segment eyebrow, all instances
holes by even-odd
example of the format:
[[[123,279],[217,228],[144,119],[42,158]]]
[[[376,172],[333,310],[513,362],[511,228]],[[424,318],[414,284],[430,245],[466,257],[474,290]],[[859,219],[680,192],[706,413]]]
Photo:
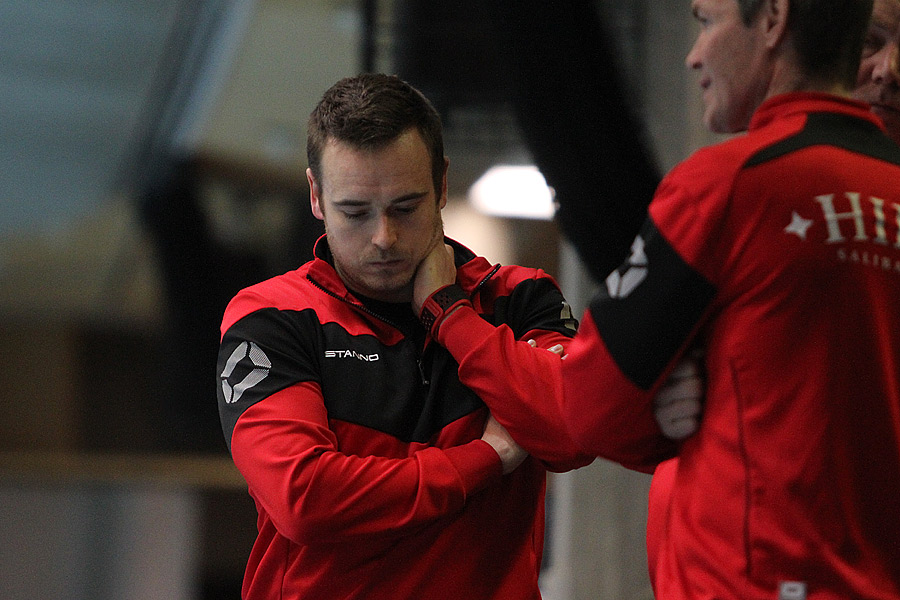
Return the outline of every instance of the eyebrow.
[[[390,200],[389,205],[394,205],[417,201],[425,198],[428,194],[427,190],[426,192],[415,192],[398,197]],[[333,202],[334,205],[340,207],[356,207],[365,206],[371,204],[371,201],[367,200],[348,198]]]

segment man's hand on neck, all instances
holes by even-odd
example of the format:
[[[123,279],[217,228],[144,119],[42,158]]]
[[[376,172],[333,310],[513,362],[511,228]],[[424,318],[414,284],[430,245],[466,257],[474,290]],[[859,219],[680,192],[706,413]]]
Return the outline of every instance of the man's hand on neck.
[[[430,251],[419,265],[413,280],[413,299],[412,303],[413,309],[417,315],[421,313],[422,307],[429,296],[442,287],[455,283],[456,279],[456,270],[453,250],[451,246],[444,244],[442,234],[437,239]]]

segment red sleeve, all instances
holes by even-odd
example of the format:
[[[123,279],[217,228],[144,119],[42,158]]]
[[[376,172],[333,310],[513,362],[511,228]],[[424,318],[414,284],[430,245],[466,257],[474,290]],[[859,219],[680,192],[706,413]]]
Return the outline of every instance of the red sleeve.
[[[630,256],[608,276],[589,305],[563,364],[564,393],[561,414],[577,444],[584,450],[641,471],[650,471],[661,461],[674,456],[678,447],[662,435],[654,416],[652,398],[713,309],[717,291],[710,274],[721,272],[721,249],[729,246],[720,242],[730,189],[708,176],[710,157],[701,152],[672,171],[662,182],[650,206],[649,216],[632,246]]]
[[[651,391],[637,386],[622,373],[611,356],[597,330],[589,310],[584,316],[576,336],[569,347],[566,359],[562,361],[563,397],[561,412],[570,433],[581,448],[595,456],[602,456],[636,470],[651,472],[658,462],[673,455],[673,443],[663,437],[654,417]]]
[[[449,449],[428,447],[406,458],[361,457],[340,453],[334,433],[330,430],[320,390],[316,383],[304,382],[278,392],[249,407],[238,420],[232,438],[232,454],[235,463],[247,482],[251,493],[270,516],[279,532],[298,544],[347,542],[361,538],[370,539],[401,537],[434,520],[461,511],[468,497],[502,477],[502,465],[496,453],[485,441],[477,440]]]
[[[495,327],[480,317],[471,306],[462,306],[446,318],[439,327],[437,341],[451,353],[459,364],[460,381],[477,393],[490,409],[492,414],[509,432],[518,443],[550,470],[560,472],[584,466],[593,460],[593,456],[580,451],[569,436],[558,411],[562,388],[560,357],[546,349],[556,344],[567,345],[572,339],[558,332],[534,330],[521,337],[526,341],[517,341],[508,325]],[[526,342],[533,338],[539,346],[535,349]]]

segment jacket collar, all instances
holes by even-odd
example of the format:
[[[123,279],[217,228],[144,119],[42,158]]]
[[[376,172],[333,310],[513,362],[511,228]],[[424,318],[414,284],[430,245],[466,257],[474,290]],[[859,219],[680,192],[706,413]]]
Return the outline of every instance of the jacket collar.
[[[803,114],[813,112],[829,112],[843,114],[870,121],[883,129],[883,126],[870,110],[867,104],[850,98],[821,92],[791,92],[774,96],[764,101],[757,109],[750,121],[749,130],[758,129],[767,125],[776,119],[796,114]]]
[[[333,259],[327,240],[327,235],[322,235],[316,242],[314,248],[314,258],[308,265],[306,277],[317,286],[330,294],[355,304],[360,303],[348,290],[333,266]],[[445,236],[444,241],[454,249],[455,262],[457,269],[457,282],[468,294],[472,292],[495,273],[500,265],[492,265],[484,258],[476,255],[472,250],[453,239]]]

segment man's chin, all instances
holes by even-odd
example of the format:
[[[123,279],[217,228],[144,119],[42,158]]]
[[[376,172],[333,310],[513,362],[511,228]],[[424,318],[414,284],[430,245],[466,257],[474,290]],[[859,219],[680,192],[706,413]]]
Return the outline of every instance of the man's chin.
[[[383,278],[363,282],[366,290],[356,290],[361,293],[376,300],[394,303],[411,302],[413,297],[411,277],[406,276],[387,279]]]

